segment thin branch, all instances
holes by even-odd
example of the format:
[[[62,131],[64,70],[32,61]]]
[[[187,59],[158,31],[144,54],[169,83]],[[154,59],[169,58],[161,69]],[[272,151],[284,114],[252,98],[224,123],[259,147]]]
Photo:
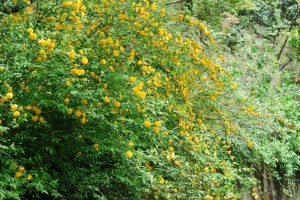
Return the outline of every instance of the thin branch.
[[[279,61],[282,55],[284,49],[286,45],[289,38],[289,35],[287,35],[285,40],[283,44],[277,57],[278,62]],[[300,14],[300,11],[298,6],[298,10],[297,14],[292,22],[288,31],[289,32],[291,32],[296,23],[298,18]]]
[[[278,69],[280,70],[278,71],[283,71],[286,66],[293,60],[291,59],[290,59]]]
[[[287,43],[289,36],[286,36],[286,38],[283,44],[277,57],[278,62],[279,61],[282,55],[284,49]],[[292,24],[289,29],[288,32],[292,32],[291,31],[293,27],[293,24]]]

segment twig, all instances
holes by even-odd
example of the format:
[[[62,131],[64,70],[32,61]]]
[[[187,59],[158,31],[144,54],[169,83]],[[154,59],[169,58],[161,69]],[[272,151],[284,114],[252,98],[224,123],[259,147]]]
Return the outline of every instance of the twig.
[[[287,35],[285,40],[283,44],[277,57],[278,62],[279,61],[282,55],[284,49],[287,43],[289,36],[290,35]],[[290,26],[289,30],[288,31],[288,32],[292,32],[291,31],[295,25],[300,14],[300,11],[298,6],[298,10],[297,14],[294,19]]]
[[[289,36],[286,36],[286,38],[283,44],[277,57],[278,62],[279,61],[282,55],[284,49],[287,43]],[[292,30],[293,26],[293,24],[292,24],[289,29],[288,32],[290,32]]]
[[[292,60],[293,59],[289,59],[288,61],[279,68],[279,71],[283,71],[283,70]]]

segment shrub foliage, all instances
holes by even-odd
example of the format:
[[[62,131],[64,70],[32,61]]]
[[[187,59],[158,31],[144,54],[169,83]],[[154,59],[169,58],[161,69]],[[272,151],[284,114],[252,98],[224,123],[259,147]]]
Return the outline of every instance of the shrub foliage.
[[[205,24],[182,14],[174,15],[163,7],[164,2],[102,0],[98,1],[37,1],[33,3],[24,0],[7,2],[24,9],[16,13],[2,15],[0,23],[0,76],[1,80],[0,93],[0,151],[1,181],[0,198],[9,198],[18,199],[22,197],[37,198],[96,199],[140,199],[144,198],[179,199],[235,199],[237,194],[237,183],[242,184],[246,189],[254,185],[254,181],[249,175],[253,173],[243,156],[234,152],[251,152],[255,145],[238,125],[256,124],[262,114],[247,101],[245,97],[237,92],[237,84],[232,81],[230,72],[221,66],[225,58],[218,54],[218,48]],[[177,32],[178,27],[188,27],[191,34],[196,32],[206,44],[204,45]]]

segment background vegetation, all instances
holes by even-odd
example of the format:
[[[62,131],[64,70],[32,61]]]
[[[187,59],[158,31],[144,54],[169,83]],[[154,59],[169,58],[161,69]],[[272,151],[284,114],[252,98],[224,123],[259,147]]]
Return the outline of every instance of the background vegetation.
[[[255,0],[231,1],[125,1],[104,0],[98,1],[57,1],[1,0],[0,8],[0,199],[238,199],[248,192],[253,200],[263,197],[263,176],[265,172],[274,177],[275,186],[279,186],[278,198],[296,199],[298,195],[295,186],[299,180],[300,151],[299,56],[300,49],[299,22],[299,2],[294,0],[276,1]]]

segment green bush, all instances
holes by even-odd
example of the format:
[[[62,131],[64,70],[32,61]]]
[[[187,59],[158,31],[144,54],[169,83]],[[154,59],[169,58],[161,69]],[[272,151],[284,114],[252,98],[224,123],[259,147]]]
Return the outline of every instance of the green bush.
[[[217,46],[204,24],[192,18],[181,14],[172,16],[163,6],[165,2],[150,3],[146,1],[139,2],[106,0],[100,1],[79,1],[59,1],[13,2],[25,7],[20,12],[3,16],[0,23],[0,55],[1,85],[0,90],[1,166],[0,197],[17,199],[28,198],[106,199],[236,199],[238,195],[237,183],[242,184],[247,189],[255,185],[251,168],[238,153],[237,146],[250,153],[255,145],[239,125],[248,122],[257,123],[261,114],[236,91],[237,85],[232,79],[229,71],[220,66],[225,58],[217,53]],[[176,31],[189,26],[189,33],[202,32],[201,39],[207,42],[203,47],[196,41],[182,36]]]

